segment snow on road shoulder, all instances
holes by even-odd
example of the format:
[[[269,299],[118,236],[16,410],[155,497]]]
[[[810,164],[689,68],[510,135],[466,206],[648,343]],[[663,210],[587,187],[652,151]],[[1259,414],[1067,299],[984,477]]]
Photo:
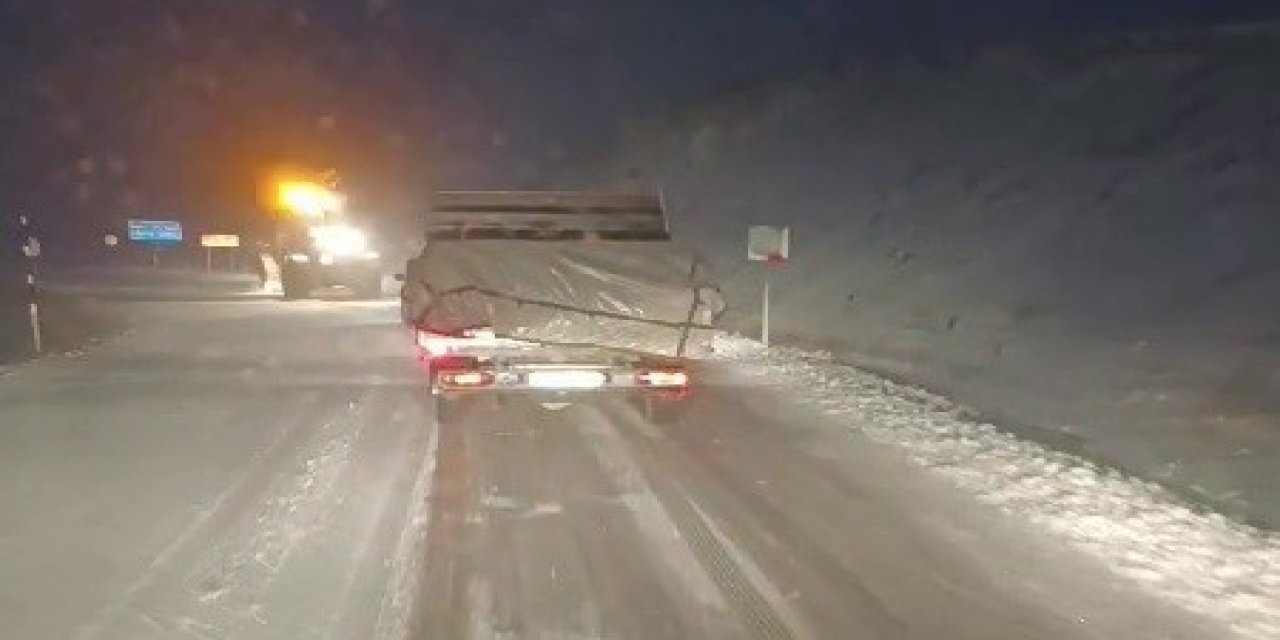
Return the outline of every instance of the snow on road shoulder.
[[[915,460],[987,503],[1030,520],[1032,524],[1105,561],[1119,573],[1183,607],[1222,622],[1243,639],[1280,639],[1280,535],[1258,531],[1216,514],[1198,512],[1155,485],[1015,437],[992,425],[968,419],[961,407],[945,399],[833,361],[828,354],[783,348],[766,349],[754,341],[721,335],[716,346],[718,358],[735,362],[743,373],[781,386],[796,398],[880,442],[902,447]]]

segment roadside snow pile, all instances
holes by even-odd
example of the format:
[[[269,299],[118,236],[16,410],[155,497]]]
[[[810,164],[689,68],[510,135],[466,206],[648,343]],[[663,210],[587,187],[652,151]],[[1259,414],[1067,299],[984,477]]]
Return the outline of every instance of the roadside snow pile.
[[[795,397],[877,441],[904,448],[914,460],[1003,511],[1026,518],[1035,525],[1104,560],[1116,571],[1180,605],[1223,622],[1242,638],[1266,640],[1280,637],[1280,535],[1263,533],[1216,514],[1195,512],[1158,486],[1019,439],[993,426],[967,418],[965,409],[945,399],[833,361],[828,354],[783,348],[765,349],[759,343],[741,338],[719,337],[716,350],[720,358],[735,362],[747,374],[781,387]]]

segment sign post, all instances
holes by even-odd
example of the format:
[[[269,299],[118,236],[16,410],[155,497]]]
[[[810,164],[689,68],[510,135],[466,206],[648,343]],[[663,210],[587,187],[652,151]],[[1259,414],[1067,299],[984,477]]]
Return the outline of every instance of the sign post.
[[[38,259],[41,253],[41,245],[33,230],[29,216],[21,213],[17,219],[22,246],[22,251],[27,260],[27,267],[26,279],[28,295],[28,306],[33,352],[38,355],[43,353],[43,341],[39,307],[38,268]]]
[[[771,284],[768,272],[766,272],[763,288],[761,320],[761,342],[765,347],[769,347],[771,342],[770,321],[771,314],[770,311],[770,294]]]
[[[761,307],[761,342],[767,348],[771,342],[770,311],[771,285],[769,270],[786,264],[789,260],[790,236],[790,227],[756,226],[748,228],[748,261],[763,262],[767,269],[764,276]]]
[[[230,234],[202,234],[200,237],[200,245],[205,248],[206,258],[206,272],[212,272],[213,268],[213,252],[215,248],[223,248],[234,249],[240,247],[240,239],[238,235]],[[232,268],[234,271],[234,251],[229,252]]]

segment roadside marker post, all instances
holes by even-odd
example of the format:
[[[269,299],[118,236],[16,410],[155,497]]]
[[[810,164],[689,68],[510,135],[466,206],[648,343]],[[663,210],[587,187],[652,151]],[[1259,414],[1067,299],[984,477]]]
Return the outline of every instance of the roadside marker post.
[[[22,252],[26,258],[27,269],[26,278],[29,316],[33,352],[38,355],[43,353],[44,349],[39,304],[40,300],[38,280],[38,259],[41,254],[41,245],[33,230],[30,217],[24,214],[18,214],[17,219]]]
[[[789,263],[790,228],[758,225],[749,227],[748,232],[748,261],[763,263],[766,268],[763,285],[761,307],[761,342],[767,348],[771,343],[771,284],[770,271]]]

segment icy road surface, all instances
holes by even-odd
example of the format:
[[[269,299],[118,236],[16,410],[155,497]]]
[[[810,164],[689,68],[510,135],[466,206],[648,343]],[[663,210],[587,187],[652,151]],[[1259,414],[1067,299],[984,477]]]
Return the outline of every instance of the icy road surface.
[[[0,637],[18,639],[285,638],[846,638],[874,639],[1229,638],[1222,624],[1184,612],[1103,564],[930,473],[897,448],[783,400],[786,389],[732,369],[711,368],[681,424],[658,426],[616,397],[551,413],[522,400],[477,403],[440,425],[394,308],[386,303],[244,301],[127,303],[134,328],[121,339],[82,355],[53,357],[0,376]]]

